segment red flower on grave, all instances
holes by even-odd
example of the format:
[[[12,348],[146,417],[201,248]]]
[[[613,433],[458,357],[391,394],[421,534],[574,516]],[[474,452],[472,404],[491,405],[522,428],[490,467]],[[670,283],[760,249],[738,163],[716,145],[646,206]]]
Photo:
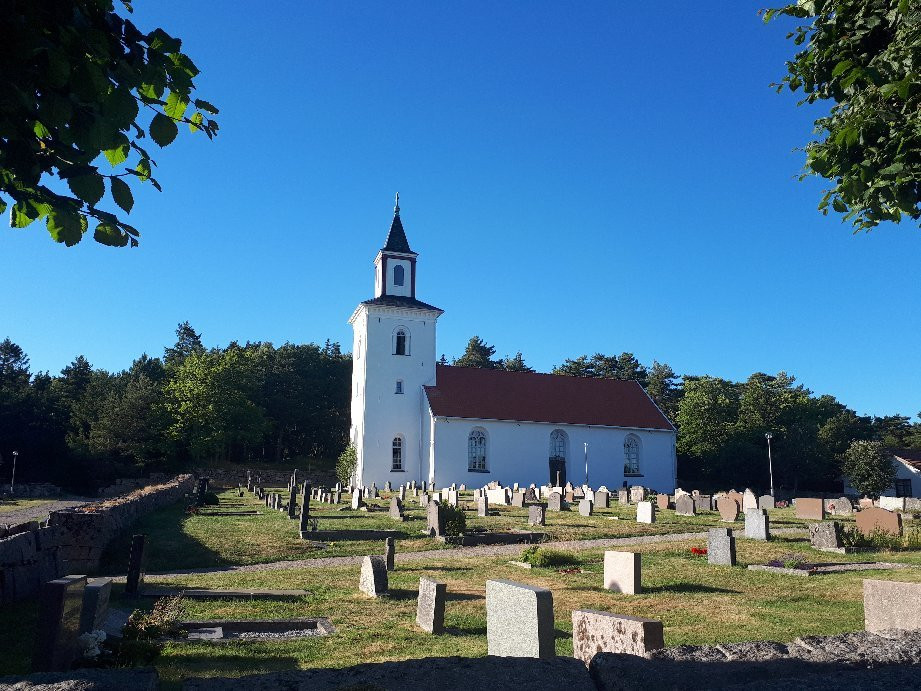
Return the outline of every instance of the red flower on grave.
[[[698,556],[703,556],[707,554],[707,549],[705,548],[692,547],[690,550],[693,555]]]

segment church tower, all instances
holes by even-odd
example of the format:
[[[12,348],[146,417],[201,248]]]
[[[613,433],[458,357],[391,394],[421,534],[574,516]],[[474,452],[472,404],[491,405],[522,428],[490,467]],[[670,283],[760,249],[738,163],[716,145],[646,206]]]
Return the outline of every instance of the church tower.
[[[417,254],[410,248],[400,216],[399,195],[397,195],[393,219],[385,244],[375,256],[374,297],[359,304],[349,319],[353,329],[353,365],[350,439],[356,450],[357,462],[354,482],[361,487],[375,483],[381,488],[388,479],[394,486],[412,480],[420,482],[428,477],[428,454],[423,452],[424,386],[435,384],[436,346],[436,321],[443,311],[416,298]]]

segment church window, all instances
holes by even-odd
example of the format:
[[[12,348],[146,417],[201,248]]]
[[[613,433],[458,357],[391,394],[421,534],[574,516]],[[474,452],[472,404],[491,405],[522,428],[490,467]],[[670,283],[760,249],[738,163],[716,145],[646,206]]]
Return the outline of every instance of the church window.
[[[404,267],[400,265],[396,265],[394,268],[393,277],[393,282],[395,286],[404,286]]]
[[[409,355],[409,336],[408,331],[402,327],[395,332],[394,339],[394,355]]]
[[[563,430],[555,430],[550,434],[549,458],[565,460],[566,456],[567,436]]]
[[[395,393],[398,394],[402,394],[404,393],[403,384],[403,380],[396,380]]]
[[[640,474],[640,446],[639,439],[633,435],[629,435],[624,443],[624,475],[635,475]]]
[[[487,438],[485,432],[480,429],[474,429],[470,434],[468,438],[468,471],[481,472],[487,471]]]
[[[392,446],[392,471],[403,471],[403,438],[398,436],[393,439]]]

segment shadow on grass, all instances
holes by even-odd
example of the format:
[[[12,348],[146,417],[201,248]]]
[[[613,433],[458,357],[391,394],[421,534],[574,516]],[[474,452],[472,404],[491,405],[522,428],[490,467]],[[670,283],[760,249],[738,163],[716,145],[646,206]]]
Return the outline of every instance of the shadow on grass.
[[[439,567],[433,566],[409,566],[400,564],[400,571],[421,572],[441,571],[450,572],[468,572],[474,570],[471,568],[464,567],[444,566]]]
[[[445,634],[455,636],[486,636],[487,632],[487,628],[484,626],[479,627],[462,628],[454,627],[445,627],[444,632]]]
[[[684,582],[660,586],[642,587],[642,594],[671,593],[682,593],[686,594],[707,593],[738,594],[740,591],[729,589],[708,586],[696,583]]]

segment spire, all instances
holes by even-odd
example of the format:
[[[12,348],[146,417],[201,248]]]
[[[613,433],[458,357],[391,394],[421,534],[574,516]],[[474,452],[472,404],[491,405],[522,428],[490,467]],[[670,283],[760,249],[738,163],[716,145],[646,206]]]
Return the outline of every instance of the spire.
[[[383,251],[410,254],[414,254],[409,245],[403,227],[400,216],[399,197],[399,193],[397,193],[395,199],[394,216],[386,242]]]

